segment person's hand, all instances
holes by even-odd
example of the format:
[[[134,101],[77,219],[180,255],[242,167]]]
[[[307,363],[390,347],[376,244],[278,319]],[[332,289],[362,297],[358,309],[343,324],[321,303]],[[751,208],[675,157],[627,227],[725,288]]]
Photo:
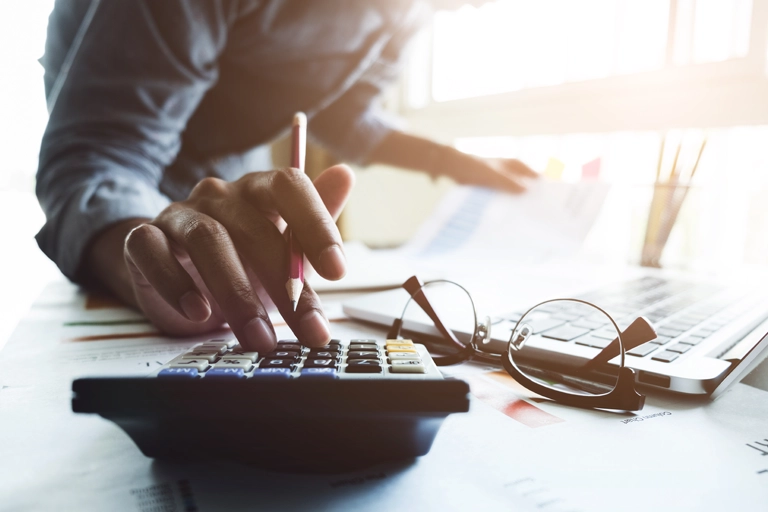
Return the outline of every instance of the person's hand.
[[[528,181],[540,177],[537,173],[522,162],[515,159],[506,159],[496,158],[486,159],[458,152],[451,151],[446,154],[441,166],[436,169],[443,174],[462,184],[482,186],[502,190],[513,193],[520,193],[526,190]]]
[[[339,165],[327,169],[313,183],[297,169],[252,173],[232,183],[213,178],[205,178],[194,189],[187,200],[173,203],[152,221],[137,223],[124,239],[124,258],[135,303],[158,328],[171,335],[190,335],[212,331],[227,322],[243,346],[256,351],[269,351],[276,345],[276,337],[265,306],[271,299],[295,334],[308,346],[324,346],[330,339],[329,326],[315,292],[306,283],[295,313],[288,298],[285,285],[288,275],[288,251],[282,231],[286,222],[300,242],[308,260],[322,277],[333,280],[343,277],[346,263],[340,235],[334,221],[341,211],[352,189],[354,178],[349,167]]]

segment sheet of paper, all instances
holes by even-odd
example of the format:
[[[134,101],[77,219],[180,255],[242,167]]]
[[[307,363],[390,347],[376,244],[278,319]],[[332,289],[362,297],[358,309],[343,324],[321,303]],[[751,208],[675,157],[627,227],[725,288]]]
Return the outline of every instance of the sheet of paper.
[[[526,194],[510,195],[482,188],[458,187],[448,192],[435,211],[406,246],[405,250],[424,257],[455,257],[490,258],[512,262],[526,262],[539,261],[555,256],[572,255],[579,249],[601,209],[609,187],[605,182],[593,181],[572,183],[558,182],[542,179],[532,183]]]
[[[71,379],[87,375],[143,375],[152,370],[153,362],[164,362],[198,340],[137,336],[151,330],[151,326],[121,322],[137,320],[129,311],[107,306],[95,312],[85,309],[86,299],[69,284],[47,291],[18,328],[0,356],[0,510],[108,510],[145,512],[195,510],[488,510],[603,511],[692,510],[760,510],[768,498],[768,430],[768,392],[741,383],[714,402],[651,396],[644,411],[635,415],[580,410],[537,400],[496,368],[472,364],[445,368],[446,374],[467,380],[473,389],[472,411],[447,418],[429,454],[415,461],[377,466],[355,473],[323,475],[273,473],[246,465],[221,463],[177,464],[146,459],[116,425],[95,415],[75,415],[70,411]],[[342,320],[332,323],[335,337],[381,336],[383,332]],[[286,327],[277,327],[280,337],[290,335]],[[72,341],[77,338],[97,336],[98,340]],[[305,442],[312,442],[311,424]],[[203,449],[215,449],[214,439]]]

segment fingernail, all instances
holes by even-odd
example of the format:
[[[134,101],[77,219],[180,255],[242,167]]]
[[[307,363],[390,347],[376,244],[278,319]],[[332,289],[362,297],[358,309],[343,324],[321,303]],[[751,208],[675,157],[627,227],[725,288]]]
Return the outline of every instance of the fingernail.
[[[325,346],[330,340],[330,331],[329,326],[325,318],[316,311],[313,310],[304,315],[300,321],[300,325],[302,333],[302,342],[310,346]]]
[[[196,322],[202,322],[208,319],[211,314],[211,309],[209,304],[202,296],[195,292],[191,291],[180,297],[179,304],[186,317],[191,321]]]
[[[335,278],[342,278],[346,272],[346,259],[341,248],[337,245],[332,245],[332,246],[324,250],[321,254],[319,258],[320,265],[323,271],[324,277]]]
[[[274,349],[277,343],[275,334],[266,321],[259,317],[255,317],[244,328],[244,334],[246,338],[248,346],[262,352],[269,352]]]

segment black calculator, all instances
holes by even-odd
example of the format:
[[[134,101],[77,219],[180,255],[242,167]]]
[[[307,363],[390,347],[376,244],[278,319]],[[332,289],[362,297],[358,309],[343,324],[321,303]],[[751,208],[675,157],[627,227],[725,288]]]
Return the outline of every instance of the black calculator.
[[[109,378],[83,378],[73,381],[73,412],[96,413],[120,426],[147,457],[181,460],[228,459],[280,470],[324,471],[346,471],[384,462],[408,459],[427,454],[443,420],[451,413],[466,412],[469,406],[469,386],[461,380],[444,379],[424,346],[408,340],[379,340],[367,339],[333,340],[323,348],[306,348],[296,340],[281,340],[273,352],[263,355],[243,349],[234,339],[210,339],[173,359],[149,377]]]

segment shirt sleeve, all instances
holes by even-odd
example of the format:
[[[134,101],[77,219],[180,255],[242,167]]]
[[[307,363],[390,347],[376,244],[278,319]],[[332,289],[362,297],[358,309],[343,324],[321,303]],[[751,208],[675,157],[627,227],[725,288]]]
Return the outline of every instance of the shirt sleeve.
[[[317,141],[336,155],[352,163],[365,164],[374,148],[392,131],[399,128],[399,120],[394,116],[383,111],[378,100],[384,90],[396,80],[400,72],[406,47],[431,14],[429,7],[416,1],[403,19],[397,22],[398,28],[392,28],[392,36],[382,49],[378,56],[365,70],[357,81],[332,103],[320,111],[310,120],[309,127],[310,133]]]
[[[233,17],[232,10],[224,1],[144,0],[110,0],[100,2],[86,31],[73,12],[84,3],[59,0],[50,18],[46,54],[42,61],[46,70],[46,94],[60,86],[60,93],[52,106],[49,96],[50,117],[42,140],[37,179],[36,192],[47,221],[36,237],[40,247],[70,279],[76,280],[84,250],[95,235],[113,223],[130,218],[155,216],[171,201],[158,190],[163,171],[175,158],[179,150],[181,134],[188,120],[205,93],[217,79],[217,59],[225,44],[229,25]],[[77,39],[79,29],[82,37],[78,51],[73,57],[54,45]],[[62,62],[72,58],[68,73],[62,73]]]

